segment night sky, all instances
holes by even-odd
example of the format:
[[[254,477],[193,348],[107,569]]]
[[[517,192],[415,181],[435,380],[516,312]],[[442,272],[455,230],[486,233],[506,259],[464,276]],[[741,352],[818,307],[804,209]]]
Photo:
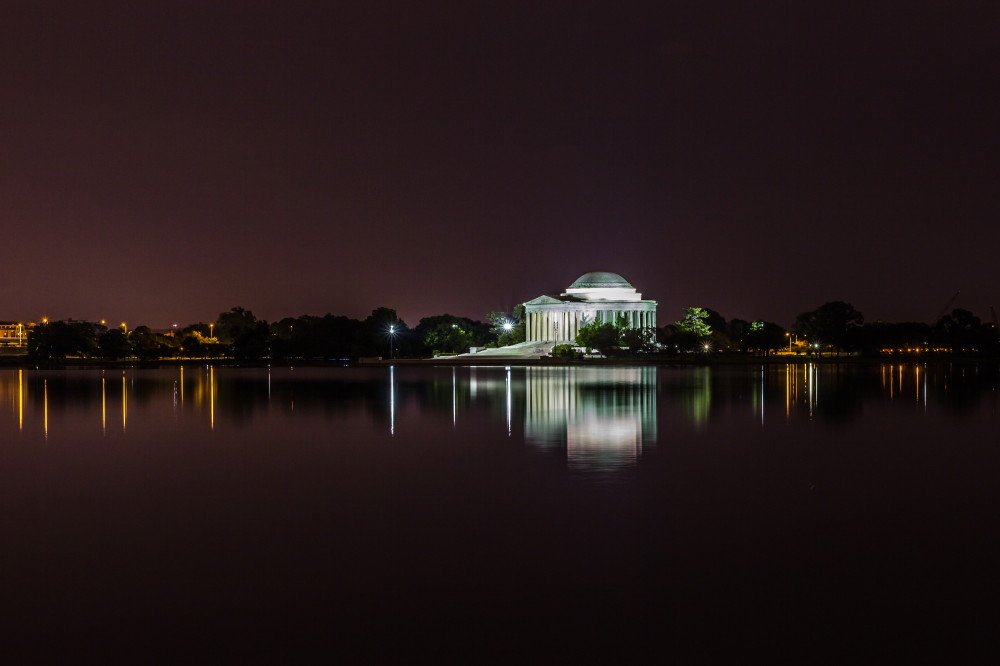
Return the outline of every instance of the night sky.
[[[236,305],[265,319],[332,312],[362,318],[378,305],[396,308],[407,323],[444,312],[477,318],[545,293],[559,293],[584,271],[618,271],[659,305],[660,324],[679,319],[684,305],[711,307],[728,318],[763,318],[785,325],[827,300],[847,300],[870,320],[934,321],[950,299],[988,319],[990,306],[999,307],[1000,199],[1000,2],[675,2],[497,1],[51,2],[9,0],[0,9],[0,320],[101,319],[162,327],[210,319]]]

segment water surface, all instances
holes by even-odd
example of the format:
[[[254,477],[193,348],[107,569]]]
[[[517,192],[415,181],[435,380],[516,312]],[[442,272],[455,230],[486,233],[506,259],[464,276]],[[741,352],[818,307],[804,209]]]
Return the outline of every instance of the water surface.
[[[64,654],[143,658],[281,661],[313,649],[361,660],[406,659],[422,654],[465,661],[601,656],[612,662],[635,650],[702,661],[729,652],[877,662],[895,654],[959,657],[991,646],[998,627],[997,578],[998,366],[992,365],[793,365],[724,368],[225,368],[201,366],[152,370],[0,370],[0,569],[9,645],[42,662]]]

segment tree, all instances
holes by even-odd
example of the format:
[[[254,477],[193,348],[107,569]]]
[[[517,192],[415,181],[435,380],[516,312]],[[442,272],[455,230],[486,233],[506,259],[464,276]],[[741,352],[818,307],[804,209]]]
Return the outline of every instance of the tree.
[[[101,333],[98,338],[98,355],[105,359],[115,360],[125,358],[132,354],[131,346],[127,337],[123,331],[117,328],[108,329]]]
[[[725,334],[727,329],[727,324],[726,320],[721,314],[714,310],[709,308],[702,308],[705,314],[704,323],[710,328],[712,333],[719,334]]]
[[[463,353],[468,351],[471,346],[479,346],[479,340],[486,341],[489,336],[489,326],[469,319],[455,316],[448,314],[422,318],[416,329],[421,340],[428,351],[442,353]]]
[[[216,334],[219,339],[230,346],[234,358],[241,359],[259,359],[265,357],[269,352],[268,348],[269,328],[266,321],[258,321],[252,312],[241,307],[234,307],[230,311],[222,313],[218,316]]]
[[[619,337],[619,342],[622,347],[628,349],[631,354],[648,353],[656,349],[656,332],[653,328],[647,327],[629,328],[621,331]]]
[[[377,307],[371,313],[361,324],[363,340],[357,355],[390,357],[400,350],[396,342],[405,342],[408,337],[408,330],[405,323],[400,319],[394,309],[386,307]]]
[[[45,323],[35,327],[28,333],[27,340],[28,354],[31,359],[60,359],[70,356],[88,356],[96,351],[99,331],[106,330],[98,324],[72,320]]]
[[[611,323],[594,322],[580,328],[576,337],[577,344],[589,350],[597,349],[602,355],[608,355],[618,349],[619,345],[620,329]]]
[[[970,311],[958,307],[950,313],[942,317],[934,326],[935,337],[938,342],[949,346],[954,349],[969,350],[977,350],[982,347],[989,346],[992,338],[988,327],[983,326],[981,320]]]
[[[766,355],[784,346],[787,342],[786,332],[784,328],[771,322],[759,321],[749,323],[749,329],[743,338],[743,348],[749,350],[755,350],[760,354]]]
[[[152,360],[161,358],[169,353],[169,348],[162,336],[153,333],[148,326],[138,326],[128,334],[128,338],[134,354],[141,360]]]
[[[487,319],[492,325],[491,332],[496,338],[498,346],[505,346],[522,343],[526,338],[524,306],[519,305],[514,308],[513,314],[496,311],[488,314]]]
[[[683,318],[675,324],[678,330],[683,333],[691,334],[699,338],[707,337],[712,334],[712,327],[706,322],[709,317],[709,313],[706,309],[698,307],[688,307],[684,309],[685,314]]]
[[[832,345],[839,352],[849,346],[851,333],[853,329],[860,327],[864,321],[863,315],[850,304],[842,301],[834,301],[825,303],[815,310],[799,314],[796,321],[796,331],[819,344]]]

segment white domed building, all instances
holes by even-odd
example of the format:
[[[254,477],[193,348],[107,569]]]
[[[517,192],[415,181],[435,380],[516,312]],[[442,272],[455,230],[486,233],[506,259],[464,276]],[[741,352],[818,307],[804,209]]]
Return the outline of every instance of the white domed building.
[[[614,323],[619,316],[624,316],[630,328],[656,327],[656,301],[645,300],[628,281],[617,273],[598,271],[584,274],[558,295],[543,295],[524,303],[526,320],[526,342],[573,343],[580,328],[593,322]]]

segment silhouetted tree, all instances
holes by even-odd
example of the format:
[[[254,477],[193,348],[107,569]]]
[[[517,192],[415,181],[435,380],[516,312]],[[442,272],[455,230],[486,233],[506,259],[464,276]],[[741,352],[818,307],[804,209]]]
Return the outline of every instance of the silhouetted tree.
[[[465,353],[472,346],[483,346],[490,340],[490,325],[469,319],[448,314],[422,318],[417,327],[416,331],[427,352],[456,353]]]
[[[941,318],[934,326],[935,341],[939,344],[947,345],[957,351],[973,352],[992,347],[992,339],[991,328],[983,326],[981,320],[970,311],[959,308]]]
[[[644,327],[640,328],[627,328],[620,331],[619,336],[619,345],[623,348],[627,348],[631,355],[650,353],[656,349],[656,331],[650,327]]]
[[[849,346],[850,340],[850,331],[862,325],[864,320],[862,314],[851,305],[842,301],[833,301],[822,304],[817,310],[801,313],[796,319],[796,331],[813,341],[822,345],[831,345],[839,352]]]
[[[152,360],[162,358],[170,354],[171,350],[167,342],[164,338],[165,336],[154,334],[148,326],[138,326],[128,334],[129,342],[135,356],[142,360]]]
[[[241,307],[234,307],[230,311],[222,313],[218,317],[215,334],[222,342],[228,345],[234,358],[245,360],[261,359],[269,354],[268,346],[269,328],[266,322],[257,320],[252,312]]]
[[[123,331],[117,327],[105,330],[98,336],[98,355],[104,359],[115,360],[129,357],[132,353],[131,345],[127,337]]]
[[[526,341],[525,319],[524,315],[525,309],[523,305],[517,305],[511,314],[503,312],[492,312],[487,315],[487,321],[492,324],[491,333],[496,336],[498,346],[506,346],[520,343]]]
[[[68,356],[87,356],[96,352],[99,332],[105,330],[101,325],[82,321],[66,320],[46,323],[36,326],[28,333],[27,340],[28,356],[33,359],[42,360],[62,359]]]
[[[743,349],[752,350],[762,355],[766,355],[771,353],[787,344],[788,339],[784,328],[771,322],[759,321],[750,322],[749,328],[743,339]]]

